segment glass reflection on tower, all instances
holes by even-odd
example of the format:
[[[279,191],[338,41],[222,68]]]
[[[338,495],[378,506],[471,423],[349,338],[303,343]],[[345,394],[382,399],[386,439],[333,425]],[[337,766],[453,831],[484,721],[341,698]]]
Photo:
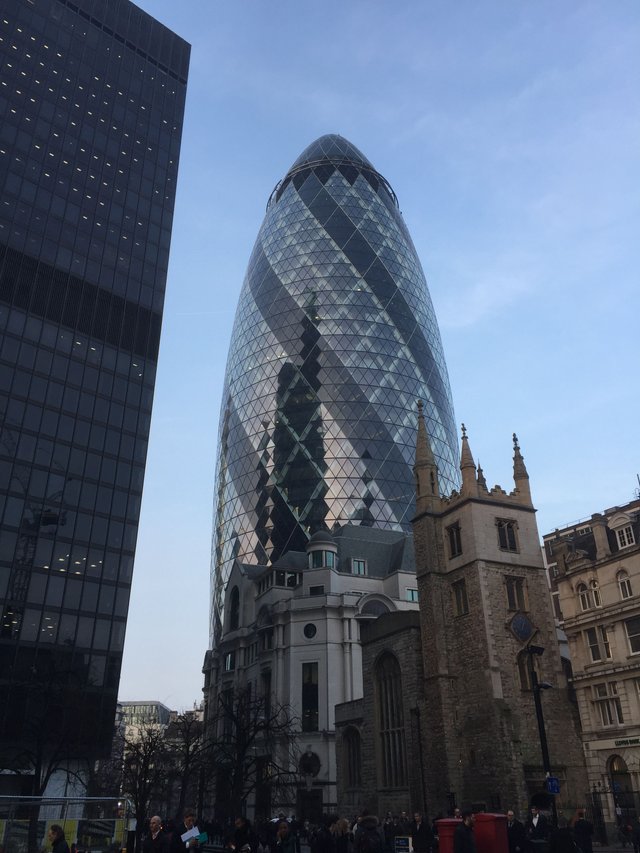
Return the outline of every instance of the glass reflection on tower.
[[[212,642],[218,633],[224,586],[234,558],[264,565],[291,549],[301,550],[315,530],[350,523],[408,531],[415,506],[414,473],[416,400],[424,400],[425,420],[445,491],[458,485],[458,453],[451,394],[438,326],[422,269],[391,188],[356,147],[338,135],[327,135],[308,146],[274,190],[249,263],[236,314],[225,378],[217,464],[217,496],[212,567]]]
[[[5,0],[0,17],[0,418],[0,749],[7,762],[8,749],[34,755],[34,745],[71,759],[108,752],[112,739],[146,457],[168,260],[190,49],[188,44],[128,0]]]

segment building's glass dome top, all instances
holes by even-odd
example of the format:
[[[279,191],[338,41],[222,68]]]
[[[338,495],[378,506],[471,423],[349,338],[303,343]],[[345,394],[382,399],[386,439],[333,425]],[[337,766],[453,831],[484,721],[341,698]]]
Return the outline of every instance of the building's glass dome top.
[[[337,134],[329,134],[319,138],[306,148],[293,164],[288,175],[307,164],[323,161],[336,163],[349,162],[357,166],[373,169],[372,164],[359,150],[347,140]]]
[[[426,425],[439,468],[441,487],[447,491],[458,485],[458,450],[449,382],[438,327],[422,269],[390,187],[356,147],[338,135],[327,135],[308,146],[274,190],[249,263],[238,306],[227,365],[220,426],[213,570],[213,631],[233,558],[265,564],[291,549],[302,551],[315,531],[349,522],[389,529],[408,530],[415,507],[414,463],[417,399],[423,399]]]

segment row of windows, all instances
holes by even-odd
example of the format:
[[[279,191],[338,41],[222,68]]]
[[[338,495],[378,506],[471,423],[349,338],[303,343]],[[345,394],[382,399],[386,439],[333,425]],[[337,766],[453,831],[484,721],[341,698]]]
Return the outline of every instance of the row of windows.
[[[7,605],[4,609],[0,626],[0,638],[10,639],[19,635],[21,643],[37,641],[41,644],[57,644],[92,649],[122,651],[124,643],[125,629],[125,622],[74,614],[61,614],[56,611],[42,611],[35,609],[14,607]]]
[[[609,629],[603,625],[585,629],[583,634],[584,640],[591,662],[595,663],[612,659],[612,654]],[[640,653],[640,617],[633,617],[623,621],[629,651],[632,655]]]
[[[83,611],[89,613],[110,616],[126,617],[130,591],[129,587],[108,582],[100,583],[98,578],[81,578],[80,572],[71,574],[57,571],[47,572],[38,572],[23,566],[8,573],[4,568],[0,568],[0,597],[15,601],[17,595],[27,604],[49,610],[63,609],[71,611]],[[10,584],[3,582],[6,577]]]
[[[522,611],[528,609],[528,602],[525,578],[520,577],[508,576],[504,578],[504,583],[507,608],[512,611]],[[455,581],[451,586],[453,607],[455,616],[462,616],[469,613],[469,605],[465,578]]]
[[[138,8],[114,4],[104,7],[104,20],[97,20],[71,0],[60,0],[47,9],[48,15],[42,14],[42,10],[25,9],[17,8],[15,22],[2,18],[3,29],[23,34],[23,28],[34,34],[30,37],[33,42],[40,40],[44,49],[58,52],[71,45],[74,37],[88,46],[87,53],[94,57],[92,67],[99,68],[101,60],[100,49],[108,51],[114,49],[122,53],[122,60],[130,71],[138,70],[141,75],[144,70],[158,74],[141,63],[140,56],[147,62],[184,84],[188,66],[189,48],[185,42],[164,26]],[[146,50],[128,40],[132,38],[139,42],[143,31]],[[171,88],[176,85],[167,79],[167,85]]]
[[[7,339],[15,335],[13,339],[21,342],[20,351],[17,357],[20,365],[35,372],[80,386],[84,389],[95,390],[110,397],[122,398],[121,386],[114,387],[114,380],[127,379],[138,384],[153,384],[156,370],[155,362],[105,344],[96,338],[88,338],[77,331],[61,328],[57,322],[49,323],[20,310],[0,304],[0,328],[8,331]],[[20,256],[13,252],[12,263],[20,265]],[[7,249],[7,255],[11,257],[12,251]],[[11,275],[15,277],[15,266]]]
[[[302,583],[302,573],[293,571],[277,570],[273,570],[263,577],[259,582],[258,586],[259,594],[262,594],[272,587],[290,588],[294,588],[298,586]],[[231,625],[230,630],[235,630],[238,626],[236,623],[235,628]],[[231,605],[233,610],[233,599]],[[232,590],[232,596],[235,594]],[[234,590],[238,589],[234,586]]]
[[[625,724],[625,715],[623,711],[623,699],[631,700],[629,693],[630,681],[625,681],[621,689],[615,680],[593,685],[591,689],[591,700],[596,716],[596,722],[605,728]],[[636,702],[640,704],[640,679],[636,678],[633,683],[635,687],[631,688],[635,695]]]
[[[598,608],[602,606],[602,601],[600,592],[599,583],[596,579],[592,579],[587,586],[583,581],[576,586],[576,591],[580,604],[580,608],[583,612],[594,608]],[[631,598],[633,594],[630,578],[626,570],[622,569],[616,575],[616,579],[621,600],[625,600]]]
[[[513,520],[497,518],[495,522],[497,533],[498,546],[501,550],[515,553],[519,552],[519,547],[517,537],[517,522]],[[456,522],[446,528],[450,559],[460,556],[463,552],[460,522]]]

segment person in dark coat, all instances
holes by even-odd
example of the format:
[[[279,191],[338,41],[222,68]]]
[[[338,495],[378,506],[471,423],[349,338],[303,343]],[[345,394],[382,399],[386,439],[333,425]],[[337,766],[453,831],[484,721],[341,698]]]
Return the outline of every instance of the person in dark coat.
[[[548,845],[548,853],[576,853],[576,847],[572,831],[564,817],[559,817],[558,822],[558,826],[551,830]]]
[[[405,836],[409,836],[412,821],[406,811],[402,810],[400,813],[398,821],[400,829],[400,833],[396,833]]]
[[[530,814],[525,825],[526,833],[528,840],[533,843],[534,850],[536,845],[547,840],[549,835],[549,827],[547,819],[539,810],[536,806],[532,806],[530,810]]]
[[[506,815],[507,819],[507,835],[508,839],[509,853],[525,853],[527,846],[527,839],[524,824],[516,818],[513,810],[508,810]]]
[[[169,838],[167,834],[162,831],[162,818],[157,815],[152,817],[149,822],[149,831],[143,843],[142,849],[143,853],[169,853]]]
[[[52,846],[52,853],[70,853],[68,844],[67,844],[62,826],[53,823],[48,830],[48,839]]]
[[[355,853],[382,853],[385,846],[385,841],[383,832],[378,820],[377,816],[369,814],[368,811],[364,811],[358,819],[358,823],[354,835],[354,845]]]
[[[411,826],[410,833],[412,840],[412,844],[413,850],[417,853],[429,853],[433,847],[433,834],[429,822],[424,820],[421,812],[414,812],[414,820]]]
[[[311,853],[335,853],[336,845],[336,838],[332,830],[332,822],[330,817],[325,816],[321,824],[313,834],[310,840],[310,847]]]
[[[473,829],[475,818],[471,811],[467,810],[462,811],[462,822],[455,828],[453,839],[453,853],[477,853],[477,849]]]
[[[277,853],[296,853],[296,840],[295,835],[291,832],[289,824],[285,819],[279,823],[276,835],[276,847]]]
[[[386,820],[383,824],[383,831],[385,839],[385,846],[388,851],[393,851],[395,846],[395,838],[399,833],[399,824],[398,817],[394,816],[390,821]]]
[[[575,842],[583,853],[593,853],[592,837],[594,831],[594,827],[592,823],[586,819],[584,811],[579,810],[573,828]]]
[[[172,834],[170,853],[186,853],[187,848],[193,848],[198,847],[198,839],[192,838],[187,842],[182,841],[182,835],[195,828],[196,815],[194,809],[186,809],[183,816],[183,821],[181,825],[176,826]]]
[[[235,830],[233,836],[235,847],[239,852],[243,847],[248,845],[252,853],[257,853],[258,840],[251,827],[249,820],[245,816],[240,816],[235,819],[234,824]]]
[[[633,845],[634,849],[634,853],[640,853],[640,817],[639,815],[632,825],[632,831],[631,838]]]

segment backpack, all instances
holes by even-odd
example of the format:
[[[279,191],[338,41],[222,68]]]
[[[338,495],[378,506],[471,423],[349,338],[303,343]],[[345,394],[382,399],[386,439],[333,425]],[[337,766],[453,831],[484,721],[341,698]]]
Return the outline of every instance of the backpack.
[[[384,843],[380,832],[375,828],[366,827],[360,829],[355,838],[355,846],[357,853],[383,853],[384,847]]]

